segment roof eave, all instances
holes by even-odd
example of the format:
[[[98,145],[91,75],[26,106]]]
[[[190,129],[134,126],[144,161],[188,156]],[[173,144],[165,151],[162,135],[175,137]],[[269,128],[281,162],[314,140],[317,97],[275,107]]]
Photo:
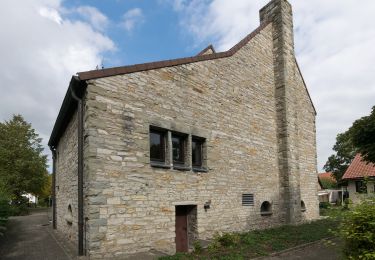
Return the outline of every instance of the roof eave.
[[[263,30],[267,25],[271,24],[271,20],[263,23],[257,28],[229,50],[222,52],[216,52],[211,54],[194,56],[190,57],[176,59],[145,63],[119,67],[116,67],[104,69],[79,72],[78,75],[81,80],[87,80],[107,77],[126,74],[144,71],[163,68],[176,66],[186,64],[223,58],[228,57],[233,55],[246,44]]]
[[[58,145],[59,140],[66,128],[69,122],[77,107],[77,102],[72,96],[72,90],[73,90],[81,96],[83,95],[86,86],[86,82],[81,80],[78,76],[72,76],[69,86],[63,101],[58,115],[53,128],[48,144],[49,147],[54,148]]]

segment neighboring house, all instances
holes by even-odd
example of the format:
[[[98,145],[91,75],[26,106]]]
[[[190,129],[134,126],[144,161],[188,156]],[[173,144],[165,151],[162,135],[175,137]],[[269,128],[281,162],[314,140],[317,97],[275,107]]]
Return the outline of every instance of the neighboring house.
[[[337,182],[335,178],[334,177],[331,172],[325,172],[323,173],[319,173],[318,176],[319,182],[321,186],[322,189],[329,189],[337,186]]]
[[[21,195],[26,198],[27,198],[29,203],[37,204],[38,202],[38,198],[34,195],[30,193],[25,194]]]
[[[349,193],[349,199],[356,203],[362,199],[370,194],[375,192],[375,165],[372,163],[368,163],[362,160],[361,154],[357,154],[344,174],[342,179],[348,181],[347,189]]]
[[[273,0],[260,11],[261,25],[228,51],[216,53],[211,46],[195,57],[83,72],[72,78],[49,141],[53,156],[54,227],[78,244],[79,254],[86,254],[93,258],[112,258],[153,249],[167,253],[191,250],[194,241],[210,239],[217,232],[237,232],[288,224],[296,224],[319,217],[317,190],[315,111],[294,55],[292,8],[286,0]]]
[[[335,204],[339,203],[342,199],[342,191],[341,189],[337,189],[337,182],[335,178],[333,176],[331,172],[327,172],[323,173],[319,173],[318,175],[318,179],[319,183],[321,189],[318,192],[319,202],[324,202],[335,203]]]

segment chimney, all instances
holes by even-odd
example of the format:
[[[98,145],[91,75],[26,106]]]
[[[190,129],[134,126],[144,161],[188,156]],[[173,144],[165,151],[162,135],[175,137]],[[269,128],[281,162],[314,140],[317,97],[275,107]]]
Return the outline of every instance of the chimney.
[[[260,10],[260,22],[263,23],[268,22],[272,22],[274,27],[274,42],[277,48],[285,48],[288,52],[287,54],[294,56],[294,43],[293,24],[293,20],[292,7],[287,0],[272,0],[265,6]]]
[[[300,173],[299,166],[298,137],[298,126],[297,119],[298,109],[295,105],[297,98],[294,88],[296,84],[293,76],[296,64],[295,63],[292,8],[287,0],[273,0],[260,10],[260,17],[261,23],[272,22],[273,31],[274,72],[277,121],[277,125],[279,177],[279,198],[280,220],[288,224],[294,224],[300,222],[302,218],[301,211]]]

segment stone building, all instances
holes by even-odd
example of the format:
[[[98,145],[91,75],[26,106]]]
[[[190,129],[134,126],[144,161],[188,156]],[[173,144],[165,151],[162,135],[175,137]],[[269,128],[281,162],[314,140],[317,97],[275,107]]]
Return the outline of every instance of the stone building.
[[[292,7],[286,0],[273,0],[260,10],[260,26],[228,51],[218,53],[210,46],[194,57],[83,72],[72,78],[49,141],[54,156],[54,227],[78,245],[79,254],[86,254],[93,258],[120,257],[124,255],[153,249],[167,253],[188,250],[194,241],[210,239],[216,232],[234,232],[274,226],[289,223],[295,224],[318,217],[315,117],[316,113],[297,63],[294,54]]]

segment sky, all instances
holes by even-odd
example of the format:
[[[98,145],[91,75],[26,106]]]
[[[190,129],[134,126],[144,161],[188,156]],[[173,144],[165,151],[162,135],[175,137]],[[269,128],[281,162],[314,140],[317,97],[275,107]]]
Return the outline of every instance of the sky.
[[[196,55],[201,50],[211,43],[217,51],[224,51],[229,49],[259,25],[259,10],[269,1],[267,0],[94,0],[2,0],[0,11],[0,121],[9,120],[13,114],[21,114],[32,125],[43,140],[46,154],[50,155],[47,143],[71,77],[81,71],[91,70],[102,66],[106,68]],[[369,114],[375,103],[375,25],[375,1],[371,0],[320,0],[308,1],[290,0],[294,13],[295,48],[298,61],[317,112],[317,136],[318,170],[320,172],[332,150],[337,134],[348,129],[354,120]]]

